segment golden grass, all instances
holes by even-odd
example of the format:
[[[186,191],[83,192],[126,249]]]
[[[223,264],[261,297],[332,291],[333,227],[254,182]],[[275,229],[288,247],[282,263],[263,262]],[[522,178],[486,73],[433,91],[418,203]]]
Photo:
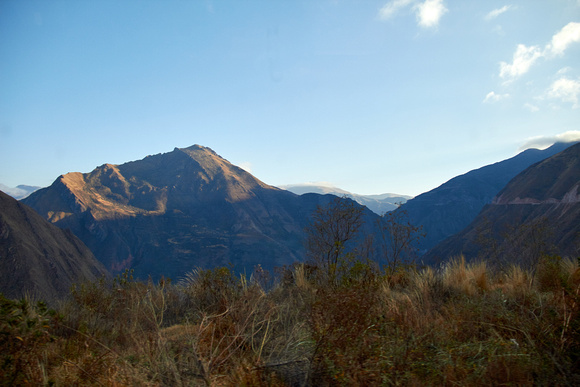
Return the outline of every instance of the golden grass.
[[[0,330],[1,360],[0,378],[4,385],[141,385],[145,386],[374,385],[577,385],[580,380],[580,272],[577,261],[546,257],[533,274],[514,265],[504,272],[494,272],[483,262],[469,263],[459,256],[439,271],[429,268],[418,271],[410,268],[397,279],[370,271],[368,277],[349,280],[331,288],[321,283],[302,264],[286,270],[278,284],[266,292],[255,278],[239,277],[225,268],[192,273],[185,281],[174,285],[165,281],[158,284],[133,281],[127,273],[111,285],[103,281],[76,287],[69,300],[54,311],[49,311],[43,306],[1,298]]]

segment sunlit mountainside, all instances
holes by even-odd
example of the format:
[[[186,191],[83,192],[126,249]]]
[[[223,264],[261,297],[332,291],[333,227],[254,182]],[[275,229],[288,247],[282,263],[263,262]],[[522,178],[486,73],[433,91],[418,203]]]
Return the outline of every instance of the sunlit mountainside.
[[[333,196],[312,194],[299,196],[264,183],[242,169],[231,164],[208,148],[197,145],[119,165],[104,164],[88,174],[70,173],[59,177],[51,186],[35,192],[23,201],[51,222],[63,228],[69,228],[92,250],[97,258],[113,273],[130,268],[141,278],[166,276],[177,278],[196,267],[214,267],[231,264],[240,270],[250,270],[258,264],[271,268],[305,260],[304,231],[315,208],[332,200]],[[366,217],[379,217],[366,209]]]

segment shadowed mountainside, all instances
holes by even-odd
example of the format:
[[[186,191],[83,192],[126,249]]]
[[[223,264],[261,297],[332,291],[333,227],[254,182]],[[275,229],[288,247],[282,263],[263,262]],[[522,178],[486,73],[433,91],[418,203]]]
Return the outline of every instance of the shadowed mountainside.
[[[580,144],[576,144],[553,156],[531,166],[511,180],[505,188],[501,190],[491,204],[487,205],[469,226],[459,233],[447,239],[435,247],[424,256],[427,261],[434,262],[463,253],[467,259],[475,258],[482,249],[489,255],[509,255],[512,249],[518,249],[520,256],[525,250],[528,256],[544,252],[577,257],[580,251]]]
[[[574,143],[557,143],[544,150],[528,149],[509,159],[485,166],[454,178],[434,189],[411,199],[401,206],[400,210],[406,211],[412,224],[417,225],[422,225],[426,236],[422,243],[422,251],[427,251],[445,239],[465,228],[478,214],[486,204],[490,204],[499,191],[514,177],[531,165],[556,154],[571,146]]]
[[[0,291],[10,298],[20,298],[26,295],[48,301],[53,301],[67,295],[72,284],[96,280],[107,273],[103,266],[97,261],[89,249],[76,237],[69,230],[62,230],[46,221],[32,209],[0,191]]]
[[[272,268],[304,259],[304,227],[309,223],[310,215],[317,206],[327,204],[335,196],[310,194],[301,196],[267,185],[239,167],[233,165],[208,148],[196,145],[183,149],[176,148],[171,152],[147,157],[141,160],[118,165],[105,164],[86,174],[70,173],[59,177],[50,187],[37,191],[23,201],[59,227],[71,229],[113,273],[132,267],[139,278],[166,276],[178,278],[196,266],[205,267],[223,266],[232,263],[236,269],[250,271],[257,264]],[[366,210],[366,216],[376,219],[372,212]]]
[[[303,184],[297,184],[293,185],[285,185],[280,187],[296,194],[301,195],[306,193],[331,194],[341,197],[345,196],[368,208],[377,214],[381,215],[387,212],[395,210],[401,204],[412,198],[411,196],[388,193],[376,195],[364,195],[354,194],[336,187],[325,185]]]

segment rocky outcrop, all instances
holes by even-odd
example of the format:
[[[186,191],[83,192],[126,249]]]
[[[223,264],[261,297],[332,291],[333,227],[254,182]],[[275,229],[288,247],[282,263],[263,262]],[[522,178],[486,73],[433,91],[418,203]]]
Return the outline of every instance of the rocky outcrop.
[[[493,205],[525,205],[530,204],[534,205],[541,204],[569,204],[576,203],[580,202],[580,195],[578,192],[579,185],[575,185],[560,199],[551,197],[543,199],[539,199],[528,197],[523,198],[517,197],[513,199],[509,199],[501,195],[495,198],[492,202]]]

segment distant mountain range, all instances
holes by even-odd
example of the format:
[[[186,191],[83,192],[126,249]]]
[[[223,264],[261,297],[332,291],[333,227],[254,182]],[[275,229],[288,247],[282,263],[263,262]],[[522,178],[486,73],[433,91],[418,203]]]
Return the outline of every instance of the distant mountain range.
[[[32,209],[0,191],[0,292],[10,298],[21,298],[25,296],[51,302],[61,298],[68,294],[73,283],[92,281],[108,275],[103,265],[99,263],[89,249],[76,237],[70,231],[61,229],[49,223]]]
[[[3,194],[0,228],[0,261],[4,293],[17,297],[24,291],[56,297],[73,282],[102,275],[108,270],[113,274],[132,268],[137,278],[181,277],[195,267],[210,268],[232,264],[235,270],[251,272],[257,264],[269,269],[305,260],[305,228],[310,222],[313,211],[340,196],[348,196],[364,205],[365,235],[376,235],[377,214],[395,208],[395,203],[407,201],[397,211],[407,211],[412,224],[424,226],[426,236],[424,263],[435,263],[461,253],[471,258],[483,251],[476,241],[485,230],[495,245],[501,246],[502,227],[523,227],[546,218],[546,227],[554,231],[550,241],[566,254],[573,254],[578,243],[578,170],[578,145],[554,144],[546,150],[529,149],[512,158],[471,171],[415,198],[393,194],[365,196],[353,194],[335,187],[304,185],[285,186],[286,190],[268,185],[224,159],[208,148],[197,145],[119,165],[105,164],[88,173],[69,173],[58,177],[52,185],[34,192],[19,203]],[[25,289],[17,286],[24,283],[33,284]],[[61,228],[73,231],[61,231],[41,218]],[[39,218],[27,205],[39,213]]]
[[[576,144],[559,153],[531,166],[511,180],[465,229],[442,242],[426,254],[425,260],[431,263],[444,260],[451,256],[462,254],[468,259],[473,259],[480,255],[505,261],[529,260],[543,253],[550,253],[570,256],[575,258],[580,256],[580,144]]]
[[[135,269],[135,276],[141,278],[167,276],[178,279],[194,267],[208,268],[233,264],[235,269],[250,272],[258,264],[269,269],[305,259],[304,228],[309,224],[311,215],[318,205],[325,205],[336,197],[329,195],[308,194],[299,196],[287,191],[265,184],[244,170],[230,163],[208,148],[195,145],[184,149],[175,148],[172,152],[150,156],[120,165],[105,164],[88,173],[69,173],[60,177],[49,187],[36,191],[23,201],[57,226],[70,229],[88,246],[107,269],[114,273],[130,268]],[[378,216],[365,208],[365,215],[372,226]]]
[[[346,197],[350,198],[358,203],[367,207],[372,211],[380,215],[395,209],[401,204],[402,204],[413,197],[411,196],[389,193],[374,195],[361,195],[349,192],[339,188],[328,185],[314,184],[295,184],[291,185],[283,185],[278,187],[300,195],[308,193],[326,194],[330,194],[342,197]]]
[[[1,191],[18,200],[22,199],[28,196],[33,192],[41,188],[41,187],[37,186],[21,185],[16,186],[18,187],[13,188],[0,184],[0,191]]]
[[[460,231],[470,224],[486,204],[490,204],[493,199],[510,180],[531,165],[554,155],[571,146],[574,143],[557,143],[544,150],[528,149],[509,159],[485,166],[456,177],[436,188],[407,201],[398,211],[407,211],[410,222],[415,225],[422,225],[426,236],[422,243],[422,248],[425,252],[452,235]]]

